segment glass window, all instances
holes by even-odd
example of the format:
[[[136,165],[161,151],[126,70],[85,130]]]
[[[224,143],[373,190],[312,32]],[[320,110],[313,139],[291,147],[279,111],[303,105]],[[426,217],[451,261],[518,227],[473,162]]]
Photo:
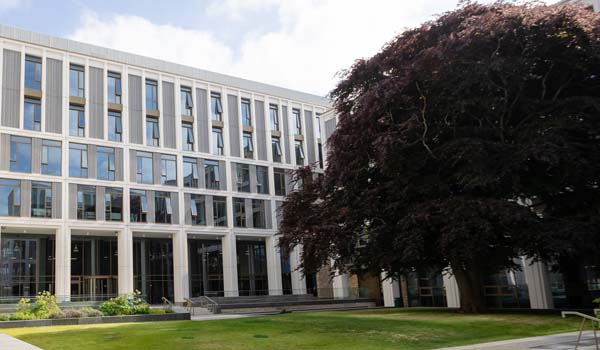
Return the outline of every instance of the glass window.
[[[241,106],[242,120],[243,126],[252,126],[251,107],[250,100],[246,99],[241,99]]]
[[[109,111],[108,114],[108,140],[113,141],[122,142],[122,123],[121,112]]]
[[[61,155],[62,154],[60,141],[44,140],[42,142],[41,169],[42,174],[53,175],[61,175],[61,166],[62,162]]]
[[[41,78],[42,62],[41,58],[32,56],[26,55],[25,60],[25,88],[37,90],[41,90]]]
[[[69,145],[69,176],[74,177],[82,177],[86,178],[88,175],[88,161],[87,145],[71,143]]]
[[[32,130],[39,131],[41,130],[41,103],[39,99],[25,98],[24,103],[24,128],[28,130]]]
[[[193,106],[192,91],[190,87],[188,87],[182,86],[180,91],[181,113],[183,115],[192,116],[193,114]]]
[[[19,172],[31,172],[31,138],[22,137],[16,136],[11,136],[10,163],[10,171]]]
[[[147,222],[147,218],[148,208],[147,202],[146,191],[142,190],[136,190],[132,189],[130,192],[130,222]]]
[[[159,128],[158,119],[154,117],[146,117],[146,144],[149,146],[154,146],[158,147],[159,146],[160,136]]]
[[[155,223],[165,223],[170,224],[172,221],[172,214],[173,214],[171,198],[171,193],[167,192],[157,191],[155,194]]]
[[[97,177],[98,179],[115,181],[115,149],[106,147],[97,147]]]
[[[301,114],[299,109],[294,109],[293,108],[292,113],[294,117],[295,127],[295,134],[300,135],[302,134],[302,125]]]
[[[213,199],[213,212],[214,226],[219,227],[227,227],[227,210],[226,197],[214,196]]]
[[[270,112],[270,116],[271,130],[274,131],[279,131],[279,125],[278,110],[278,106],[276,105],[270,105],[269,112]]]
[[[141,152],[137,151],[136,154],[136,182],[140,183],[153,184],[153,161],[152,154],[147,152]]]
[[[268,168],[263,166],[256,166],[257,185],[257,189],[256,192],[262,194],[269,194],[269,183]]]
[[[189,151],[193,151],[194,141],[194,137],[193,124],[188,122],[182,122],[181,130],[182,148],[184,150]]]
[[[204,160],[205,180],[207,190],[208,189],[213,189],[217,190],[220,189],[220,177],[219,162],[212,160]]]
[[[190,187],[195,188],[199,187],[199,179],[197,159],[193,158],[185,157],[183,159],[183,175],[184,187]]]
[[[285,171],[284,169],[280,169],[274,168],[274,180],[275,194],[279,196],[285,196],[286,194],[286,182]]]
[[[123,197],[121,188],[111,188],[107,187],[105,191],[105,221],[122,221],[123,215]]]
[[[79,65],[71,64],[70,69],[69,86],[70,96],[78,97],[83,98],[85,97],[85,90],[84,67]]]
[[[191,211],[192,225],[206,225],[206,216],[205,203],[205,199],[204,195],[196,194],[191,194],[190,197],[191,202],[190,205]]]
[[[158,95],[157,88],[158,86],[156,81],[154,80],[146,79],[145,83],[146,89],[146,109],[149,110],[158,110]]]
[[[233,207],[234,223],[234,227],[238,227],[243,228],[247,227],[246,212],[245,203],[245,199],[241,198],[233,198]]]
[[[320,138],[321,138],[321,113],[315,113],[316,117],[317,133],[317,137]]]
[[[48,182],[37,182],[35,181],[31,183],[31,217],[39,217],[52,218],[52,184]]]
[[[82,220],[96,220],[96,190],[95,186],[82,185],[78,185],[77,202],[77,219]]]
[[[221,100],[221,95],[218,93],[213,93],[215,92],[211,93],[211,114],[212,120],[221,121],[222,121],[222,114],[223,112]]]
[[[161,154],[161,184],[166,185],[177,186],[177,180],[176,159],[176,155],[169,155]]]
[[[303,146],[301,141],[295,141],[295,146],[296,164],[299,165],[304,165],[304,153]]]
[[[276,137],[272,137],[272,149],[273,161],[276,162],[281,163],[282,161],[282,152],[281,147],[280,138]]]
[[[69,114],[69,135],[74,136],[85,137],[85,120],[84,107],[80,106],[70,105]]]
[[[250,192],[250,176],[249,165],[245,164],[241,164],[237,163],[236,165],[237,187],[237,191],[240,192]]]
[[[20,216],[21,200],[20,181],[18,180],[0,179],[0,216]]]
[[[212,140],[213,154],[218,155],[223,155],[224,153],[224,147],[223,136],[221,128],[217,128],[213,127],[212,130]]]
[[[245,158],[249,159],[253,159],[253,150],[254,152],[253,144],[252,135],[253,134],[244,132],[243,135],[244,155]]]
[[[320,143],[317,144],[318,148],[318,154],[319,168],[323,169],[324,165],[323,159],[323,155],[322,144]]]
[[[253,227],[256,228],[262,229],[266,228],[265,204],[265,200],[252,199],[253,223]]]
[[[107,85],[108,90],[108,94],[107,98],[109,103],[117,104],[121,104],[121,98],[122,94],[121,87],[121,74],[114,72],[108,72]]]

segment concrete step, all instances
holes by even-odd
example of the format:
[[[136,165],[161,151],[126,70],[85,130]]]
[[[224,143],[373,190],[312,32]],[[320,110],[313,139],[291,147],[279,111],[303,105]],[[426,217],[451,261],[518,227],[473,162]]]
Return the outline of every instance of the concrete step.
[[[271,313],[297,311],[335,310],[344,310],[359,309],[372,308],[376,307],[376,303],[373,301],[357,301],[355,302],[336,303],[310,304],[287,305],[275,306],[249,307],[231,308],[226,308],[220,309],[220,312],[224,314],[250,314]]]

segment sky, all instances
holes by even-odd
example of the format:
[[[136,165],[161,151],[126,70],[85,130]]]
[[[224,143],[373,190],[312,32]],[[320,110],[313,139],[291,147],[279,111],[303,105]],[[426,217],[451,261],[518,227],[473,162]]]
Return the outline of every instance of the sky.
[[[64,1],[36,0],[0,0],[0,23],[48,34],[156,58],[319,95],[324,95],[334,88],[341,70],[349,68],[356,59],[370,57],[379,51],[383,45],[405,30],[457,7],[458,0],[187,0],[137,1],[115,0],[68,0]],[[547,3],[554,3],[558,0],[542,0]],[[478,0],[485,3],[492,0]]]

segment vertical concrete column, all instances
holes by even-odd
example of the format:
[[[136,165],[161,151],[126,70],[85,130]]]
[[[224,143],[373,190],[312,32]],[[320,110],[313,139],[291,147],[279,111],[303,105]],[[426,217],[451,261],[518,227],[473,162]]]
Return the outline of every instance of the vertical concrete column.
[[[239,296],[237,270],[237,255],[235,234],[231,232],[222,238],[223,273],[224,285],[224,296],[229,297]]]
[[[349,275],[346,273],[341,273],[338,271],[336,271],[332,280],[333,296],[335,298],[347,298],[350,296],[350,292],[349,288],[350,286],[349,279]],[[333,267],[333,260],[331,264]]]
[[[129,228],[121,230],[118,234],[118,294],[122,295],[134,292],[133,267],[133,237],[132,232]]]
[[[450,269],[442,271],[443,283],[446,293],[447,307],[452,308],[460,308],[460,295],[458,287],[456,280],[452,274]]]
[[[523,257],[523,268],[528,289],[531,309],[550,309],[554,308],[554,304],[549,279],[547,265],[541,262],[532,262],[532,259]]]
[[[381,276],[382,281],[381,285],[385,307],[395,307],[395,299],[400,297],[400,286],[397,280],[391,278],[387,278],[387,273],[383,272],[382,271]]]
[[[281,273],[281,259],[278,247],[278,240],[275,236],[271,236],[266,239],[265,244],[267,265],[268,281],[269,295],[282,295],[283,293]]]
[[[60,302],[66,302],[70,301],[70,295],[71,287],[70,289],[71,269],[71,241],[70,228],[62,226],[57,229],[55,239],[55,287],[55,294]]]
[[[182,229],[173,236],[173,256],[174,278],[174,298],[176,303],[183,303],[187,297],[189,299],[189,281],[188,258],[187,236],[186,231]]]
[[[291,271],[291,279],[293,294],[307,294],[306,280],[303,274],[299,269],[301,262],[302,247],[297,245],[291,253],[289,258]]]

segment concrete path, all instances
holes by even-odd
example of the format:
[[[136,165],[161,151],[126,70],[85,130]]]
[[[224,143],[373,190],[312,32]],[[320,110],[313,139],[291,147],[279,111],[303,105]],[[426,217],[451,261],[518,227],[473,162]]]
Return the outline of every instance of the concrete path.
[[[258,315],[252,315],[232,314],[211,314],[207,315],[200,315],[192,316],[191,319],[193,321],[205,321],[216,320],[231,319],[235,319],[249,317],[255,317]],[[0,348],[0,350],[4,350],[2,349]]]
[[[2,333],[0,333],[0,350],[41,350],[40,348],[12,337]]]
[[[543,350],[571,350],[575,348],[578,332],[567,333],[545,336],[518,339],[473,345],[438,349],[439,350],[522,350],[526,349]],[[584,332],[578,350],[596,350],[593,332]],[[600,332],[599,337],[600,340]]]

